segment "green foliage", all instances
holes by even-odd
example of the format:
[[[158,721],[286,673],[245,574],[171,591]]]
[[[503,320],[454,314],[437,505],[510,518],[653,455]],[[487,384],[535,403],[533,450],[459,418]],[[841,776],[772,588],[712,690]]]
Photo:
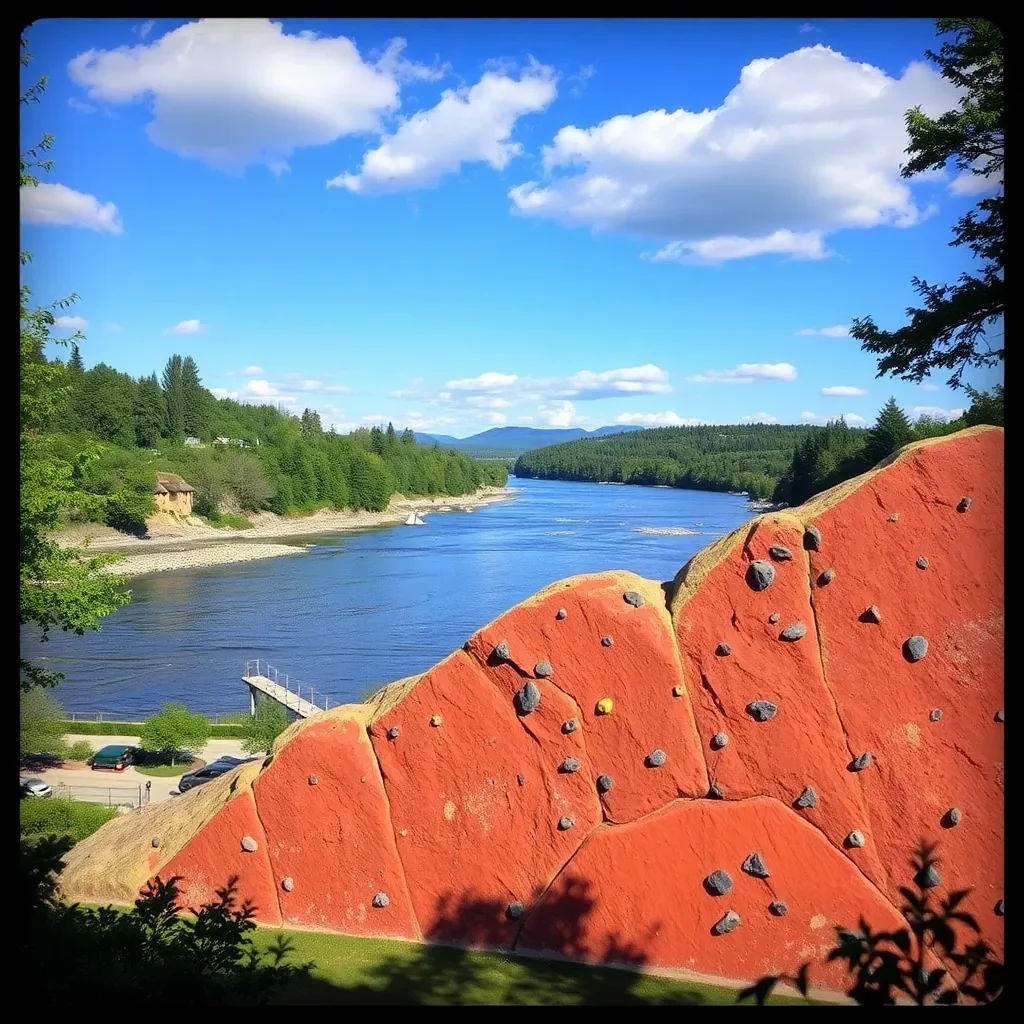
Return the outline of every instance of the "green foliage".
[[[92,745],[86,740],[79,740],[65,748],[62,753],[63,758],[70,761],[85,762],[89,760],[94,752]]]
[[[155,373],[147,377],[140,378],[136,384],[133,409],[133,419],[136,445],[141,448],[152,449],[157,445],[166,427],[167,415],[165,398]]]
[[[150,494],[122,490],[111,496],[107,503],[105,513],[105,522],[110,526],[123,532],[132,532],[145,528],[146,519],[156,511],[155,498]]]
[[[956,285],[932,285],[914,276],[913,288],[924,301],[923,307],[906,310],[911,323],[893,332],[880,330],[870,317],[855,319],[851,331],[864,350],[881,355],[878,377],[888,374],[919,382],[936,369],[951,369],[950,386],[959,387],[966,367],[993,365],[1003,359],[1004,348],[992,349],[985,331],[1004,316],[1004,242],[1002,177],[1004,156],[1003,36],[998,27],[983,19],[940,19],[937,23],[938,34],[953,37],[944,42],[937,53],[927,51],[927,57],[939,66],[942,76],[962,90],[959,108],[932,119],[917,106],[905,115],[911,141],[903,176],[908,178],[926,171],[945,170],[950,161],[958,171],[988,177],[999,186],[996,194],[983,199],[955,225],[952,247],[966,246],[980,265],[976,273],[962,273]]]
[[[971,890],[953,891],[935,907],[932,903],[932,891],[923,884],[924,875],[939,862],[935,855],[936,847],[922,840],[912,861],[916,890],[899,887],[904,903],[900,912],[910,927],[891,932],[873,933],[862,917],[857,930],[837,926],[837,944],[828,955],[827,961],[845,960],[852,982],[847,994],[860,1005],[895,1005],[897,999],[908,999],[918,1005],[962,1003],[965,998],[976,1004],[992,1003],[1001,995],[1005,981],[1005,966],[996,960],[987,944],[980,940],[958,949],[958,938],[954,926],[980,934],[979,926],[971,915],[959,908]],[[795,978],[784,975],[766,977],[739,993],[737,1002],[752,997],[761,1005],[780,981],[793,982],[803,995],[807,996],[809,964],[803,964]],[[925,964],[929,953],[960,968],[962,976],[957,984],[943,985],[950,973],[944,968],[926,969]]]
[[[119,722],[103,721],[99,722],[62,720],[59,724],[61,732],[92,736],[128,736],[132,737],[139,736],[144,722]],[[239,723],[210,725],[210,737],[215,738],[229,738],[242,739],[246,736],[244,721],[249,719],[248,713],[239,714]]]
[[[852,429],[841,419],[829,423],[823,428],[807,436],[794,454],[790,465],[780,479],[775,491],[775,500],[798,506],[821,491],[863,472],[868,466],[864,455],[865,431]]]
[[[140,734],[140,745],[143,750],[160,754],[173,765],[180,751],[198,753],[208,743],[211,733],[211,723],[203,715],[190,712],[183,704],[165,703],[157,714],[153,715],[143,724]]]
[[[20,755],[33,754],[59,754],[64,747],[65,724],[62,720],[64,710],[51,694],[41,689],[31,689],[20,693]]]
[[[117,810],[100,804],[83,802],[59,797],[23,799],[20,804],[20,829],[23,836],[66,836],[71,842],[78,842],[95,832],[104,824],[117,816]]]
[[[237,530],[241,530],[252,529],[254,524],[248,519],[241,515],[226,513],[219,513],[214,516],[209,517],[210,524],[219,528]]]
[[[915,439],[913,429],[907,416],[896,402],[894,398],[890,398],[880,412],[874,424],[868,432],[864,450],[864,455],[868,468],[878,464]]]
[[[251,754],[270,751],[274,741],[289,725],[288,717],[284,708],[276,701],[265,699],[257,702],[255,715],[251,716],[246,726],[246,736],[242,749]]]
[[[991,392],[977,390],[969,386],[964,389],[972,400],[971,407],[967,410],[964,419],[967,426],[987,425],[998,426],[1004,426],[1004,388],[1002,384],[996,384]]]

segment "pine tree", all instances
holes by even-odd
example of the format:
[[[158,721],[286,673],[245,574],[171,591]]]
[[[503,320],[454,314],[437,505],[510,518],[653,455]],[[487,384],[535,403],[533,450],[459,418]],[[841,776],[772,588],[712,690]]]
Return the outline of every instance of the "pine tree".
[[[183,361],[180,355],[174,354],[169,358],[162,375],[162,384],[166,406],[166,419],[168,436],[178,439],[185,435],[186,402],[183,375]]]
[[[396,447],[396,433],[393,424],[389,421],[387,426],[385,438],[385,448],[388,453],[394,452]]]
[[[308,439],[315,438],[322,436],[323,432],[321,420],[319,414],[314,410],[307,408],[302,413],[300,423],[300,427],[303,437]]]
[[[143,448],[153,448],[166,428],[166,410],[164,396],[155,373],[147,377],[140,378],[137,383],[133,410],[136,444]]]
[[[890,398],[879,414],[874,426],[869,430],[864,452],[868,465],[873,467],[914,439],[913,428],[907,416],[898,405],[894,398]]]
[[[181,376],[183,403],[183,415],[182,428],[187,435],[201,437],[205,434],[206,418],[206,392],[202,385],[196,361],[190,356],[185,356],[181,363]]]
[[[70,372],[77,375],[84,373],[84,363],[77,344],[72,344],[71,349],[71,354],[67,365]]]

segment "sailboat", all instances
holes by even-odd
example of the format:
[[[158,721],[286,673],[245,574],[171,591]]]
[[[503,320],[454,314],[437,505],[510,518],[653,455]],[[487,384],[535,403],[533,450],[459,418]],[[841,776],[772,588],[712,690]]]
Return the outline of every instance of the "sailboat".
[[[405,522],[405,525],[411,526],[418,525],[426,525],[424,520],[418,516],[415,512],[412,512]]]

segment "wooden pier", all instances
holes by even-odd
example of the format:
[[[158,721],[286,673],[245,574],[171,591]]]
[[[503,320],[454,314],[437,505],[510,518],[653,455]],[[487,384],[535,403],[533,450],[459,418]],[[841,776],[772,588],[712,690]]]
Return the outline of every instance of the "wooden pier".
[[[272,666],[263,661],[247,661],[242,677],[243,683],[248,687],[250,698],[250,713],[255,716],[256,710],[257,693],[273,699],[301,718],[309,718],[327,709],[329,701],[328,696],[316,694],[312,687],[307,688],[291,683],[289,676],[283,676]],[[308,699],[302,696],[303,689],[308,693]],[[322,700],[323,706],[319,706],[317,702],[318,697]]]

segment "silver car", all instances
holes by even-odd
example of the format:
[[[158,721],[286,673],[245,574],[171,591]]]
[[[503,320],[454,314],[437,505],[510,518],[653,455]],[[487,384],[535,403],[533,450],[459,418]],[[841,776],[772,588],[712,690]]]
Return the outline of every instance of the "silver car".
[[[28,797],[49,797],[52,793],[52,788],[50,784],[43,780],[39,779],[29,779],[21,777],[20,780],[22,795]]]

